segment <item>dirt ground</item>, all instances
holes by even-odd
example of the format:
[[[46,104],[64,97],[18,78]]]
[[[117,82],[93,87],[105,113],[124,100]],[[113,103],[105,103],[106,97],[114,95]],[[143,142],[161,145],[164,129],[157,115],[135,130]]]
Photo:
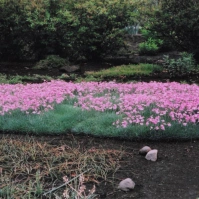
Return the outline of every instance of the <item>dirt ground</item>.
[[[63,72],[59,71],[60,70],[55,68],[44,70],[45,69],[39,70],[33,69],[33,67],[35,63],[31,62],[27,63],[28,62],[23,63],[19,63],[15,62],[12,63],[8,62],[0,62],[0,73],[8,75],[20,75],[20,76],[37,74],[42,75],[46,75],[50,76],[55,77],[59,76],[63,74]],[[114,65],[107,63],[88,62],[90,63],[86,63],[80,64],[81,70],[80,72],[83,73],[86,71],[92,70],[96,71],[100,69],[105,69],[110,67]]]
[[[119,149],[121,148],[128,152],[129,156],[124,158],[120,163],[120,167],[114,176],[113,183],[103,181],[98,185],[96,185],[99,198],[114,199],[127,199],[131,198],[150,199],[199,199],[199,140],[190,140],[185,142],[179,141],[171,141],[167,142],[158,141],[154,142],[148,141],[130,141],[111,139],[106,139],[83,136],[75,136],[75,138],[79,143],[80,147],[97,148]],[[25,75],[31,74],[31,70],[28,65],[8,67],[0,64],[0,73],[11,74]],[[149,146],[153,149],[158,149],[158,160],[155,162],[147,161],[144,156],[138,154],[139,149],[145,145]],[[127,192],[117,190],[118,183],[125,178],[132,178],[136,185],[134,190]],[[71,143],[71,140],[69,136],[57,136],[55,137],[37,137],[34,139],[47,140],[53,144],[57,144],[60,142],[67,144]],[[56,73],[48,71],[46,75],[51,75]],[[110,180],[113,176],[109,176]]]
[[[184,142],[174,141],[165,142],[155,141],[131,141],[105,138],[97,138],[90,136],[85,136],[81,135],[75,136],[68,135],[62,136],[45,136],[41,137],[37,136],[36,137],[30,136],[35,140],[40,142],[46,142],[55,146],[65,145],[70,146],[78,146],[80,150],[84,151],[88,149],[123,150],[126,155],[120,160],[118,170],[113,174],[108,175],[106,180],[97,180],[101,183],[96,184],[96,194],[98,194],[98,199],[128,199],[132,198],[141,199],[199,199],[199,140],[192,140]],[[149,146],[153,149],[158,149],[158,158],[156,162],[149,161],[145,159],[145,156],[140,155],[139,150],[144,146]],[[121,191],[117,189],[119,182],[126,178],[131,178],[135,183],[135,188],[132,190],[127,192]],[[22,142],[25,136],[15,135],[9,135],[9,138],[20,138]],[[85,185],[92,187],[94,182]]]
[[[140,142],[109,139],[102,139],[84,136],[79,136],[75,138],[78,139],[81,147],[88,147],[115,149],[122,149],[130,155],[124,158],[120,163],[120,167],[114,176],[114,184],[102,182],[97,187],[97,192],[100,196],[100,198],[115,199],[128,199],[132,198],[149,199],[195,199],[199,198],[199,140],[195,140],[184,142],[179,142],[175,141],[171,142],[152,142],[146,141]],[[147,161],[144,156],[139,155],[139,149],[146,145],[158,150],[158,160],[155,162]],[[134,181],[136,185],[134,190],[127,192],[117,190],[118,183],[125,178],[130,178]],[[66,137],[56,137],[53,142],[58,142],[61,140],[66,143],[70,140]]]
[[[111,149],[117,149],[122,148],[129,153],[129,157],[127,157],[122,161],[119,170],[115,174],[115,184],[102,183],[97,187],[97,191],[100,195],[100,198],[115,199],[126,199],[130,198],[151,199],[197,199],[199,196],[199,141],[179,142],[149,142],[123,141],[119,140],[79,137],[78,138],[83,146],[87,145],[89,140],[90,147],[101,147]],[[139,149],[146,145],[158,150],[158,160],[155,162],[147,161],[144,156],[138,154]],[[119,182],[126,178],[132,178],[136,185],[134,190],[128,192],[118,191],[116,188]]]

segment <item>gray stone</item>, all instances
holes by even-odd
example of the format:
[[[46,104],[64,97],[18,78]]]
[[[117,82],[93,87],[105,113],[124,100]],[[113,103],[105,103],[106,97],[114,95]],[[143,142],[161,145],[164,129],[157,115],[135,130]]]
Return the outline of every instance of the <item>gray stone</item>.
[[[158,150],[154,149],[150,151],[146,154],[145,158],[148,160],[152,161],[156,161],[157,160],[157,156]]]
[[[67,65],[69,66],[64,66],[59,69],[61,72],[71,73],[76,72],[78,72],[80,70],[80,66],[76,65]]]
[[[131,178],[127,178],[123,180],[119,183],[118,189],[119,189],[123,191],[129,191],[130,189],[134,189],[135,185],[135,184],[132,180]]]
[[[151,152],[151,148],[149,146],[145,146],[139,150],[139,154],[144,155],[146,155],[150,150]]]

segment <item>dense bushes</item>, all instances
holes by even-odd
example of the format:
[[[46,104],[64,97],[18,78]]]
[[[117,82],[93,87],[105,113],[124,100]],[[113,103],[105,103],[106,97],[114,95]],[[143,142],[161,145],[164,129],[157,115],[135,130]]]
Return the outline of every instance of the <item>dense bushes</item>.
[[[168,55],[165,55],[163,61],[163,68],[169,73],[170,77],[175,77],[179,76],[188,75],[196,69],[196,65],[193,56],[194,55],[184,52],[182,54],[181,52],[181,57],[177,59],[170,59]]]
[[[149,18],[149,25],[150,23],[149,29],[153,32],[158,33],[159,37],[165,41],[166,41],[168,45],[171,44],[179,49],[193,53],[197,56],[199,53],[199,19],[198,15],[199,11],[199,0],[189,0],[191,1],[183,0],[179,1],[173,0],[161,0],[161,8],[153,13]]]
[[[39,61],[39,63],[38,61],[34,67],[34,69],[45,69],[60,68],[64,66],[69,65],[69,64],[68,60],[60,57],[56,55],[49,55],[44,59]]]
[[[160,47],[159,47],[163,42],[163,41],[159,39],[150,38],[144,42],[140,43],[139,46],[139,54],[142,55],[156,55],[159,51]]]
[[[1,1],[0,8],[0,20],[1,18],[0,25],[0,57],[1,59],[6,57],[10,59],[15,59],[16,57],[20,57],[22,58],[26,54],[25,50],[28,45],[27,36],[28,38],[27,29],[28,25],[25,19],[25,14],[24,9],[20,8],[17,2],[18,1]]]
[[[0,58],[9,59],[39,59],[43,58],[47,55],[53,54],[57,54],[63,57],[69,57],[74,60],[84,58],[88,59],[99,58],[106,54],[111,54],[121,46],[122,42],[122,36],[124,31],[124,27],[131,23],[135,20],[134,13],[136,5],[130,0],[81,0],[77,1],[65,0],[47,0],[43,1],[37,0],[32,0],[31,3],[27,0],[0,0],[0,16],[1,20],[0,25]]]

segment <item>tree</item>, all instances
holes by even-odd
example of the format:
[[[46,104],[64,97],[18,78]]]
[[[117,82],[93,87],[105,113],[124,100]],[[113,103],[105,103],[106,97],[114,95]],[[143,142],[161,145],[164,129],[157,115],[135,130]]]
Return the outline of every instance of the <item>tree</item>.
[[[182,0],[178,1],[174,0],[161,0],[161,8],[152,14],[149,19],[149,26],[148,28],[152,31],[158,33],[159,37],[168,43],[173,45],[178,48],[184,51],[190,52],[195,54],[196,58],[199,54],[199,0]]]
[[[134,11],[137,6],[136,2],[132,0],[31,0],[0,0],[0,57],[9,59],[11,57],[18,59],[25,59],[31,56],[40,59],[48,55],[55,54],[75,60],[80,57],[84,57],[87,59],[96,59],[101,58],[105,55],[114,53],[123,43],[124,28],[133,22],[135,19]]]

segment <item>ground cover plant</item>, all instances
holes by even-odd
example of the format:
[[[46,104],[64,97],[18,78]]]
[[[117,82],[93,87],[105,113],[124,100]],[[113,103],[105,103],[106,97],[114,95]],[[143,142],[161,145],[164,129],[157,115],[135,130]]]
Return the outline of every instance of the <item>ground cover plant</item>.
[[[199,88],[196,84],[191,85],[172,82],[173,83],[159,83],[155,82],[145,83],[141,82],[137,83],[125,83],[125,84],[113,82],[88,82],[76,83],[60,81],[52,81],[39,84],[18,84],[14,85],[4,84],[0,84],[0,103],[0,115],[0,129],[4,132],[18,132],[42,134],[64,134],[68,132],[92,134],[98,136],[103,136],[129,138],[145,138],[149,139],[170,138],[195,138],[199,137],[198,130],[199,106],[198,108],[199,100]]]
[[[0,73],[0,84],[16,84],[21,83],[21,84],[25,82],[38,82],[36,83],[40,82],[53,80],[55,78],[45,75],[34,74],[32,75],[10,75],[8,76],[5,74]],[[61,77],[60,78],[61,80]]]
[[[187,75],[187,76],[191,74],[192,73],[196,73],[198,70],[198,66],[197,66],[193,57],[193,54],[188,53],[184,52],[182,54],[181,52],[181,57],[177,59],[170,59],[168,55],[164,55],[163,62],[163,68],[169,73],[170,77],[183,76]]]
[[[109,68],[110,69],[105,69],[98,71],[89,71],[85,72],[86,77],[88,78],[92,76],[92,77],[103,80],[103,79],[110,78],[114,78],[118,79],[124,77],[133,77],[144,76],[148,76],[157,72],[161,72],[163,69],[160,65],[150,64],[142,64],[144,63],[137,65],[133,64],[117,66]]]
[[[79,199],[87,198],[89,199],[96,198],[95,189],[95,184],[99,184],[99,180],[109,181],[108,176],[109,174],[113,175],[119,168],[119,161],[123,158],[128,155],[123,149],[113,150],[105,149],[100,147],[90,148],[80,148],[80,142],[72,136],[68,138],[69,142],[65,143],[61,142],[54,144],[49,141],[39,141],[28,136],[22,141],[20,137],[16,138],[12,138],[7,136],[3,136],[0,141],[0,151],[1,156],[0,163],[0,198],[4,198],[8,199],[15,198],[22,198],[24,199],[29,198],[33,199],[40,198],[59,198],[70,199],[74,198]],[[91,184],[86,187],[84,183]]]

